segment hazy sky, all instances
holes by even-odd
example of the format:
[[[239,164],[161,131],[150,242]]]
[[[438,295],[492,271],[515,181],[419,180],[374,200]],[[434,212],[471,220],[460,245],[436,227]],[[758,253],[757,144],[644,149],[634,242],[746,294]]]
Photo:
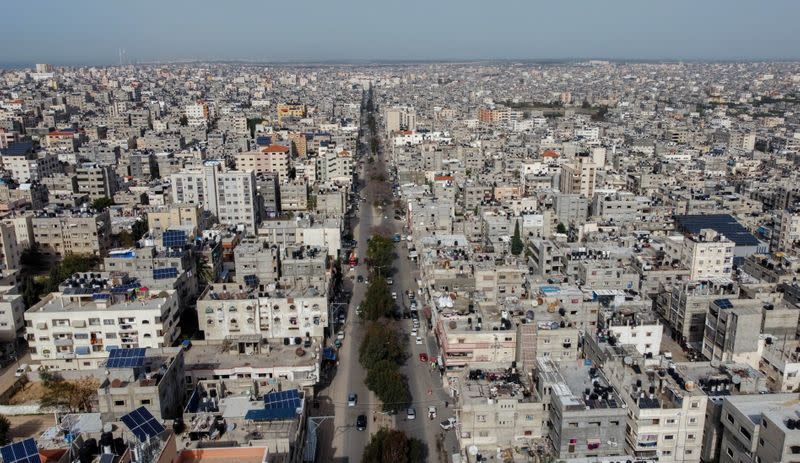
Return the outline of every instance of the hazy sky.
[[[598,58],[663,59],[800,59],[800,0],[788,0],[517,0],[136,0],[8,1],[2,6],[3,25],[0,29],[0,63],[116,64],[119,48],[124,48],[130,61],[197,59],[259,60],[263,61],[308,60],[521,59]]]

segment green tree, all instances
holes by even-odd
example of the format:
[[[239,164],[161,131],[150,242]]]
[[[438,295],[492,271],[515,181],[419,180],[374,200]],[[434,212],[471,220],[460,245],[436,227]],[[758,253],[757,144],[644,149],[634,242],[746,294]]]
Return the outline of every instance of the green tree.
[[[567,233],[567,229],[565,225],[563,223],[559,223],[557,226],[557,233],[561,234],[565,234]]]
[[[369,390],[373,391],[382,402],[384,411],[395,411],[403,409],[409,405],[411,398],[406,377],[400,373],[396,364],[388,360],[383,360],[374,365],[367,373],[365,383]]]
[[[148,223],[146,219],[139,218],[131,227],[131,233],[135,241],[140,240],[149,230]]]
[[[122,230],[117,236],[117,238],[121,247],[129,248],[135,246],[135,241],[133,237],[132,233],[126,230]]]
[[[5,445],[10,443],[10,428],[11,424],[9,419],[4,415],[0,415],[0,445]]]
[[[424,443],[417,439],[408,437],[403,431],[382,428],[373,435],[365,448],[362,458],[362,463],[412,463],[425,461],[427,456]]]
[[[369,370],[382,361],[389,361],[397,365],[402,364],[405,360],[406,356],[405,345],[395,329],[394,331],[389,325],[378,323],[369,323],[366,330],[364,338],[359,348],[359,361],[364,368]]]
[[[373,278],[368,287],[361,305],[365,319],[371,321],[378,320],[379,318],[391,316],[394,306],[394,302],[386,279],[379,275]]]
[[[517,220],[515,226],[514,233],[511,242],[511,253],[514,255],[520,255],[523,250],[524,246],[521,236],[519,220]]]
[[[93,400],[99,386],[98,381],[91,377],[86,377],[76,380],[67,381],[59,377],[45,386],[46,390],[40,401],[40,407],[50,407],[71,413],[84,412],[91,412],[93,407]]]
[[[388,275],[394,256],[394,244],[390,238],[386,236],[377,234],[372,236],[369,240],[367,251],[367,257],[372,268],[378,275]]]
[[[198,280],[199,292],[209,283],[213,281],[213,272],[205,256],[199,252],[194,252],[195,268],[195,273]]]
[[[35,244],[23,250],[21,257],[21,264],[26,271],[37,273],[42,271],[48,268],[46,260],[42,254],[37,244]]]
[[[30,308],[40,300],[39,294],[41,293],[41,284],[40,286],[30,274],[23,277],[21,284],[22,296],[26,308]]]
[[[101,197],[95,199],[92,203],[92,208],[93,208],[99,211],[103,211],[114,204],[113,200],[107,197]]]

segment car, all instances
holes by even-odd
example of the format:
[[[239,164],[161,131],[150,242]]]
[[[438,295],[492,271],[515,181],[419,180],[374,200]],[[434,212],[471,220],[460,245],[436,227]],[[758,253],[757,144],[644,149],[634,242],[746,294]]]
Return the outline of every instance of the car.
[[[337,339],[340,340],[344,340],[345,336],[345,334],[343,330],[340,330],[337,334]]]
[[[358,275],[357,278],[357,282],[362,283],[364,282],[364,278],[363,275]]]
[[[430,419],[436,418],[437,414],[437,410],[435,406],[429,406],[428,409],[428,415]]]
[[[411,331],[411,335],[415,337],[417,337],[418,331],[416,327],[414,327]]]
[[[410,305],[410,310],[417,310],[418,308],[416,302],[414,302],[412,301]]]
[[[443,430],[448,430],[453,428],[457,422],[455,418],[449,418],[446,420],[441,422],[440,425]]]
[[[420,353],[419,356],[419,360],[422,362],[428,362],[428,357],[426,353]]]
[[[355,407],[357,404],[357,394],[353,393],[350,393],[348,397],[348,407]]]
[[[418,345],[422,345],[423,343],[423,341],[421,337],[417,336],[416,339],[416,344]]]
[[[366,415],[358,415],[357,419],[356,420],[356,426],[357,430],[362,431],[366,430],[367,423],[367,419]]]
[[[411,407],[407,409],[407,419],[410,420],[414,420],[416,417],[415,409],[412,407]]]
[[[395,301],[397,298],[397,294],[394,290],[392,293],[392,297]]]
[[[26,374],[30,368],[28,364],[24,363],[21,363],[15,372],[15,377],[20,377]]]
[[[338,323],[340,324],[344,324],[346,320],[346,318],[344,314],[340,314],[338,318]]]
[[[393,279],[391,278],[387,278],[386,281],[388,285],[392,285],[393,283]]]

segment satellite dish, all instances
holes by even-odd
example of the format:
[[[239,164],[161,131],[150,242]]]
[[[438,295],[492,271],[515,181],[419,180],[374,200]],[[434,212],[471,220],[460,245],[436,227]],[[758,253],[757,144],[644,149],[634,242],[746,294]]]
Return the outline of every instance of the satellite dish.
[[[476,456],[478,453],[478,447],[474,445],[472,445],[468,447],[468,453],[473,456]]]
[[[623,360],[623,363],[626,365],[631,365],[633,361],[631,357],[629,356],[625,356]]]
[[[742,380],[742,379],[739,375],[735,374],[734,374],[731,379],[732,383],[736,385],[741,384]]]

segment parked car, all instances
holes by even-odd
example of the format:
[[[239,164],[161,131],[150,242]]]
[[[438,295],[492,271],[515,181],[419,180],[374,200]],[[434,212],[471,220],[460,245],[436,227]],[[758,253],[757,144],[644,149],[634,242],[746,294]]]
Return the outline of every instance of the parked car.
[[[423,343],[423,341],[421,337],[417,336],[415,342],[418,345],[422,345]]]
[[[355,407],[357,404],[357,394],[353,393],[350,393],[348,397],[348,407]]]
[[[27,363],[21,363],[15,372],[15,377],[20,377],[24,375],[29,371],[30,367]]]
[[[410,420],[414,420],[416,417],[415,409],[413,407],[407,409],[407,419]]]
[[[357,281],[358,283],[362,283],[364,282],[364,278],[363,275],[358,275],[357,277]]]
[[[440,425],[443,430],[448,430],[452,429],[455,425],[456,423],[456,419],[454,418],[449,418],[446,420],[441,422]]]
[[[426,353],[420,353],[419,356],[419,360],[422,362],[426,362],[428,361],[428,357]]]
[[[337,339],[340,340],[344,340],[345,336],[345,334],[343,330],[340,330],[337,334]]]
[[[386,281],[388,285],[392,285],[393,283],[393,279],[391,278],[387,278]]]
[[[362,431],[366,430],[367,423],[367,419],[366,415],[358,415],[357,419],[356,420],[356,426],[357,430]]]
[[[437,410],[435,406],[429,406],[428,409],[428,415],[430,419],[432,419],[436,418],[437,414]]]
[[[392,293],[392,297],[395,301],[397,298],[397,294],[394,290]]]

